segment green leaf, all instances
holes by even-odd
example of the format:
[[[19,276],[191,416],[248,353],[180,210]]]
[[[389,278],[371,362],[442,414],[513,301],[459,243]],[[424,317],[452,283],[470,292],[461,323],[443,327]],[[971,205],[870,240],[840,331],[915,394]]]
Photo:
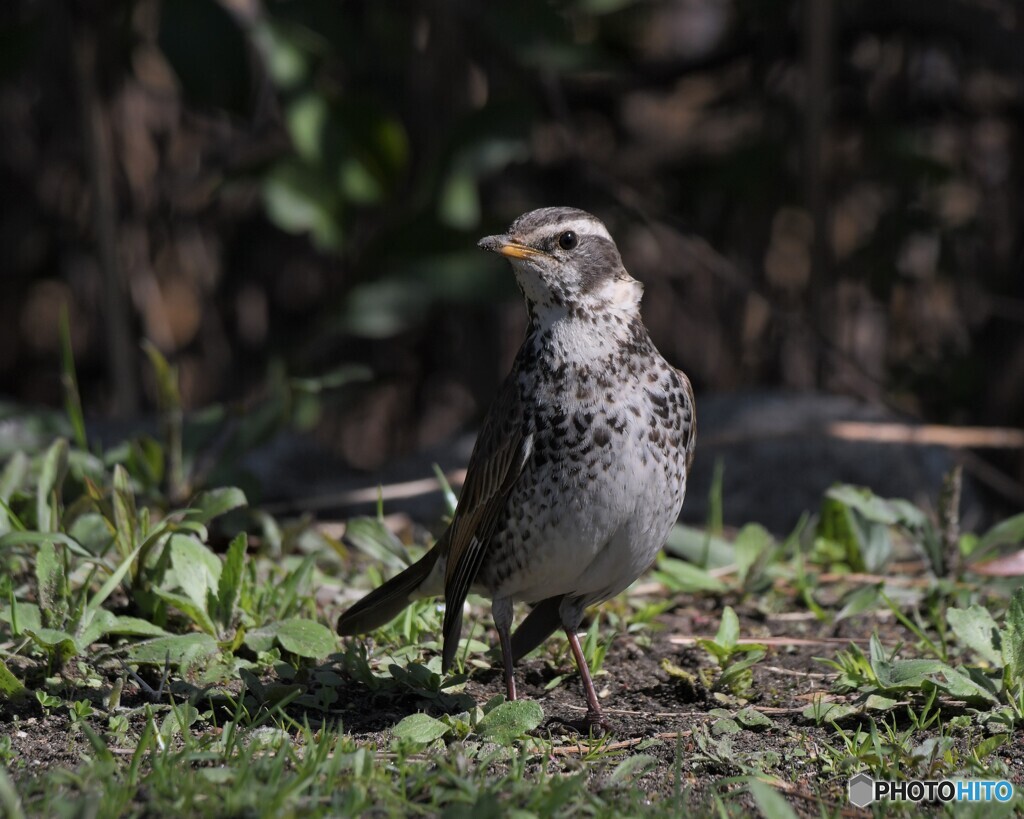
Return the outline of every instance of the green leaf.
[[[40,609],[43,614],[44,621],[48,626],[56,627],[64,624],[67,608],[67,593],[63,563],[52,541],[46,541],[41,544],[36,556],[35,571],[37,583],[37,592]]]
[[[724,583],[711,575],[706,571],[691,563],[662,555],[657,562],[657,569],[654,573],[654,578],[668,587],[671,591],[692,593],[700,591],[717,592],[723,592],[727,589]]]
[[[947,621],[958,639],[994,667],[1002,667],[1003,661],[999,628],[989,612],[978,604],[966,609],[953,608],[947,609]]]
[[[802,710],[801,716],[806,719],[811,720],[820,725],[827,722],[840,720],[857,713],[859,709],[856,706],[844,703],[830,702],[822,700],[816,700]]]
[[[88,450],[88,444],[84,418],[75,369],[67,302],[61,305],[59,328],[61,355],[61,377],[64,396],[65,410],[72,428],[76,445],[83,450]]]
[[[770,786],[758,780],[751,780],[750,785],[750,792],[764,819],[797,819],[797,814],[779,792]]]
[[[115,464],[112,480],[113,491],[112,496],[112,504],[114,517],[115,537],[119,553],[123,556],[131,553],[135,546],[137,522],[138,519],[134,493],[129,474],[121,464]]]
[[[152,591],[157,597],[180,611],[184,614],[207,635],[216,636],[217,632],[216,626],[204,606],[195,603],[190,597],[166,590],[155,586]]]
[[[243,491],[235,487],[224,487],[201,492],[190,504],[190,510],[198,513],[197,517],[201,522],[205,523],[234,509],[247,506],[248,502]]]
[[[743,727],[747,729],[756,731],[769,729],[773,727],[773,722],[765,715],[753,707],[748,706],[740,710],[735,716],[735,720]]]
[[[78,556],[86,558],[95,558],[92,554],[74,539],[64,533],[15,530],[0,536],[0,548],[24,545],[61,544],[67,547],[70,551]]]
[[[980,540],[974,552],[976,555],[995,548],[1009,544],[1024,543],[1024,512],[1008,518],[993,526]]]
[[[201,659],[218,653],[218,646],[216,640],[208,634],[198,633],[161,637],[135,644],[129,647],[126,656],[128,662],[162,666],[168,657],[172,667],[186,667]]]
[[[836,621],[859,614],[870,609],[878,603],[883,584],[879,583],[858,588],[846,597],[844,605],[836,616]]]
[[[208,604],[211,595],[216,595],[222,570],[222,565],[218,557],[196,538],[186,534],[176,533],[170,537],[169,548],[173,574],[165,579],[165,587],[172,578],[193,603],[209,617]]]
[[[724,648],[730,649],[736,647],[739,637],[739,627],[738,618],[731,606],[726,606],[723,612],[720,626],[715,638],[715,643]]]
[[[232,541],[229,546],[219,581],[217,592],[217,618],[221,626],[225,629],[230,628],[233,620],[234,609],[239,597],[245,557],[247,549],[247,536],[245,532],[241,532]]]
[[[404,718],[393,728],[393,734],[396,739],[409,741],[425,745],[432,742],[448,733],[451,729],[447,724],[424,713],[415,713]]]
[[[325,130],[329,115],[326,99],[322,94],[309,92],[298,97],[287,105],[284,120],[296,153],[302,159],[311,164],[318,165],[324,160],[324,148]]]
[[[375,518],[359,517],[351,520],[347,523],[344,537],[349,543],[375,560],[397,569],[403,569],[411,563],[408,553],[398,538],[380,521]]]
[[[940,671],[929,682],[944,691],[951,697],[977,703],[978,701],[988,704],[995,704],[999,703],[999,698],[991,682],[977,669],[972,670],[963,668],[947,668]]]
[[[648,754],[636,754],[625,759],[617,765],[609,776],[607,782],[609,786],[621,786],[628,785],[632,779],[652,770],[660,764],[660,760],[655,756]]]
[[[830,488],[826,493],[826,497],[837,501],[858,513],[869,521],[889,525],[901,525],[911,528],[917,528],[927,524],[927,519],[923,512],[913,505],[901,499],[886,500],[875,495],[870,489],[846,484],[842,484]]]
[[[26,629],[38,629],[42,627],[42,616],[38,605],[31,603],[15,602],[12,610],[10,606],[6,606],[0,610],[0,621],[10,623],[15,634],[19,635]]]
[[[169,740],[179,733],[183,733],[199,719],[199,712],[195,707],[189,704],[175,704],[160,725],[159,732],[165,741]]]
[[[762,526],[758,524],[746,524],[736,536],[734,544],[737,573],[740,583],[744,583],[750,569],[764,552],[772,546],[774,540],[770,533]]]
[[[58,522],[58,509],[50,505],[52,495],[55,503],[59,503],[60,491],[67,472],[69,445],[66,439],[58,438],[49,448],[43,458],[37,489],[37,526],[40,531],[47,532],[56,531]]]
[[[105,609],[99,609],[87,620],[83,617],[82,624],[77,628],[74,636],[77,652],[81,654],[106,633],[108,628],[115,622],[116,618],[113,613]]]
[[[22,487],[29,470],[29,460],[23,452],[18,451],[11,456],[0,475],[0,517],[0,536],[12,529],[13,524],[7,512],[9,500],[12,494]]]
[[[127,616],[116,616],[110,625],[105,628],[104,634],[153,637],[162,636],[170,636],[169,632],[149,621],[140,618]]]
[[[93,615],[114,591],[125,577],[142,548],[141,544],[122,560],[122,561],[116,570],[112,573],[93,597],[86,604],[83,615],[83,622],[86,626]]]
[[[0,659],[0,698],[7,699],[16,699],[24,696],[27,690],[18,678],[14,676],[2,659]]]
[[[1002,638],[1002,652],[1005,668],[1011,682],[1017,684],[1024,683],[1024,589],[1018,589],[1011,600],[1006,616],[1006,623]]]
[[[32,638],[35,643],[49,652],[56,654],[59,663],[63,663],[68,659],[76,655],[77,651],[76,643],[72,635],[62,630],[43,627],[39,629],[24,629],[23,633]]]
[[[678,524],[671,531],[665,547],[666,552],[690,562],[710,568],[721,568],[736,564],[735,547],[725,539],[709,533],[705,530]]]
[[[286,651],[301,657],[316,659],[321,659],[337,649],[338,641],[335,633],[321,624],[304,618],[290,618],[277,624],[276,629],[276,636],[281,645]]]
[[[538,703],[528,700],[516,700],[502,703],[485,715],[477,725],[476,731],[479,736],[501,744],[506,744],[539,726],[543,718],[543,711]]]

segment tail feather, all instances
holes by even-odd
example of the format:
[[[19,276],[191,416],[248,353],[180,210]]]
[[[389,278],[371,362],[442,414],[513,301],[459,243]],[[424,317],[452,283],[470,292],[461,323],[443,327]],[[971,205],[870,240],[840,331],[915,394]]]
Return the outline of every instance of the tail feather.
[[[418,561],[362,598],[339,617],[337,624],[338,633],[345,636],[363,634],[374,630],[388,623],[410,604],[413,594],[429,576],[438,556],[438,550],[434,548]]]
[[[511,641],[512,647],[512,663],[516,662],[543,643],[553,632],[563,625],[560,614],[560,607],[565,595],[560,595],[545,599],[536,604],[512,635]]]

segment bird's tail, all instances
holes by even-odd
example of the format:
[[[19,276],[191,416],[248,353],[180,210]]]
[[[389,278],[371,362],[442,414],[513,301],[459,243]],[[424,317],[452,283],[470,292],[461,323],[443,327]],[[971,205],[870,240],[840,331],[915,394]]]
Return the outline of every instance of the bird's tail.
[[[394,619],[412,600],[414,594],[428,577],[435,565],[440,549],[434,548],[418,561],[362,598],[338,618],[337,629],[340,635],[348,636],[367,633],[376,629]]]

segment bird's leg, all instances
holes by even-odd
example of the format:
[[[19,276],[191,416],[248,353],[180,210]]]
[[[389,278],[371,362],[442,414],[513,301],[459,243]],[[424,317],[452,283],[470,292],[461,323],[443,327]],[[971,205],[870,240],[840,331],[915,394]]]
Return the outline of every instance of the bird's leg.
[[[492,613],[498,634],[502,657],[505,683],[508,701],[513,701],[517,699],[516,687],[514,675],[513,658],[511,639],[512,606],[511,601],[500,599],[494,601],[492,605]]]
[[[575,629],[566,627],[566,632],[583,684],[588,706],[587,713],[583,724],[591,732],[596,735],[602,735],[611,732],[611,726],[603,715],[584,654],[577,635]]]

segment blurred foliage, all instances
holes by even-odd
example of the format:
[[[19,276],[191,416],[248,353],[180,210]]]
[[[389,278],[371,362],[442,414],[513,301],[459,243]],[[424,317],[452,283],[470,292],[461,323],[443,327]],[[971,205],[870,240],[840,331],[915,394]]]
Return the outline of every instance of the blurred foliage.
[[[58,402],[61,347],[73,350],[91,413],[114,409],[115,349],[130,348],[148,403],[158,405],[159,385],[147,380],[139,339],[146,338],[178,368],[185,407],[257,393],[271,371],[316,375],[345,360],[369,365],[379,380],[325,427],[324,435],[351,460],[364,463],[448,435],[486,404],[518,340],[522,321],[509,274],[474,248],[475,240],[532,207],[563,202],[591,209],[607,220],[631,270],[647,284],[646,317],[658,344],[706,390],[768,385],[847,392],[939,421],[1024,424],[1024,299],[1020,141],[1024,78],[1017,10],[1009,0],[980,4],[836,0],[819,63],[810,64],[805,45],[816,25],[798,0],[562,0],[508,4],[221,0],[128,0],[105,6],[12,0],[0,12],[0,176],[8,193],[0,205],[0,391],[21,401]],[[823,123],[814,162],[808,152],[816,119]],[[119,336],[110,311],[127,312],[127,332]],[[827,77],[827,95],[810,92],[818,75]],[[61,309],[69,315],[66,345],[59,334]]]

